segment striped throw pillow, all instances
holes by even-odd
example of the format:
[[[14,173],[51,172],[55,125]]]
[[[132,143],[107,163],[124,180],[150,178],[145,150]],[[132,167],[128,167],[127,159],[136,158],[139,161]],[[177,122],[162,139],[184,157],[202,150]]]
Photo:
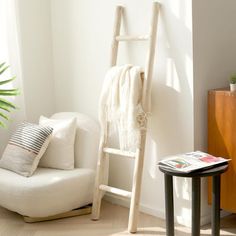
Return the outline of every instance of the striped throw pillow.
[[[47,126],[43,126],[26,122],[25,122],[20,125],[16,131],[12,136],[9,141],[0,160],[0,167],[6,169],[10,170],[19,174],[27,177],[31,176],[36,169],[38,165],[39,161],[46,149],[49,143],[53,128]]]

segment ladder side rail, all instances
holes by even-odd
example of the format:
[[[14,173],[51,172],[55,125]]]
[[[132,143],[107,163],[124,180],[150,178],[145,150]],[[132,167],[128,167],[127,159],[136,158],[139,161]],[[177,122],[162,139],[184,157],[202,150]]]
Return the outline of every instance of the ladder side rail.
[[[120,33],[121,24],[121,20],[123,11],[123,7],[121,6],[117,6],[116,8],[115,15],[115,19],[113,32],[113,36],[111,45],[111,49],[110,64],[111,67],[116,65],[117,61],[118,47],[119,41],[116,40],[116,37],[118,37]]]
[[[152,16],[151,20],[149,37],[150,37],[149,43],[149,47],[147,55],[146,63],[145,68],[145,76],[146,76],[144,85],[143,90],[143,108],[146,109],[146,112],[150,111],[150,107],[151,89],[152,80],[153,68],[154,60],[156,45],[156,38],[157,30],[158,16],[160,5],[158,2],[154,2],[153,5],[152,12]]]
[[[128,224],[128,231],[131,233],[136,233],[137,231],[137,227],[139,210],[139,206],[141,191],[142,174],[143,170],[144,158],[145,147],[146,141],[146,130],[142,130],[140,136],[140,146],[137,150],[137,154],[135,159],[134,168],[133,180],[132,187],[132,193],[130,205],[129,219]]]
[[[98,220],[100,216],[100,211],[102,195],[103,191],[100,190],[99,187],[102,182],[103,184],[105,168],[106,164],[106,156],[107,154],[103,152],[103,148],[107,145],[108,138],[106,134],[108,134],[109,130],[109,126],[110,125],[106,124],[105,130],[106,131],[102,132],[99,145],[98,157],[96,175],[95,179],[94,192],[93,198],[92,213],[92,220]]]
[[[98,158],[96,175],[95,182],[93,201],[92,214],[92,219],[94,220],[98,220],[100,216],[100,212],[101,202],[103,191],[99,189],[99,187],[102,183],[104,178],[105,167],[106,163],[106,155],[107,155],[103,150],[107,145],[108,138],[109,132],[109,125],[107,122],[106,125],[105,130],[101,130],[101,136],[100,141]],[[122,6],[117,6],[116,8],[115,15],[115,19],[113,33],[113,37],[111,47],[110,65],[111,67],[115,65],[117,60],[118,44],[119,43],[116,39],[116,38],[120,33],[121,20],[123,8]]]
[[[146,133],[147,123],[144,128],[140,132],[140,144],[137,150],[137,155],[135,161],[134,173],[133,178],[132,193],[130,207],[129,219],[128,226],[128,231],[134,234],[137,230],[137,225],[139,209],[139,205],[141,192],[141,187],[143,168],[144,159],[144,155],[146,140]],[[144,111],[149,111],[150,107],[150,103],[151,83],[153,67],[155,51],[156,37],[157,27],[157,23],[159,8],[159,3],[154,1],[153,5],[151,23],[150,35],[148,55],[147,56],[147,61],[145,71],[145,77],[143,86],[142,103]]]

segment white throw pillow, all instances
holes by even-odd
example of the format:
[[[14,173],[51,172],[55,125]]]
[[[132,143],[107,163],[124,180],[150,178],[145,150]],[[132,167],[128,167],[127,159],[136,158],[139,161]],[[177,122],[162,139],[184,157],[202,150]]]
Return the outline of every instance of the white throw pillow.
[[[51,127],[28,123],[29,122],[25,122],[19,125],[15,133],[12,135],[0,161],[0,167],[6,169],[10,170],[19,174],[27,177],[31,176],[36,169],[38,165],[39,161],[46,149],[49,143],[53,129]]]
[[[76,129],[76,118],[64,119],[56,120],[58,119],[51,119],[41,116],[39,122],[40,125],[53,127],[52,137],[49,145],[46,151],[42,157],[40,161],[39,166],[43,167],[61,169],[69,170],[74,168],[74,145]]]

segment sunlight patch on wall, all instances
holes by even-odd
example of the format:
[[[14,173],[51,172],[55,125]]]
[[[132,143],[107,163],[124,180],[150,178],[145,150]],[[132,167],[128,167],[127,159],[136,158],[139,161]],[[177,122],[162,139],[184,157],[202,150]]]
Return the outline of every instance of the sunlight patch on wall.
[[[193,98],[193,62],[189,55],[185,55],[185,71],[188,83],[189,89],[190,89],[192,100]]]
[[[158,158],[157,145],[155,140],[148,134],[147,135],[147,146],[145,155],[148,157],[149,157],[149,159],[147,158],[144,160],[147,161],[149,175],[150,175],[152,179],[156,179],[157,177],[157,168]]]
[[[173,1],[172,1],[170,5],[172,13],[178,18],[180,18],[180,5],[179,1],[181,0],[175,0]]]
[[[185,0],[185,20],[184,18],[185,22],[185,25],[187,28],[188,29],[192,32],[192,2],[193,1]]]
[[[181,199],[189,201],[190,199],[191,187],[190,189],[191,184],[186,178],[182,178],[180,179],[176,178],[174,182],[174,187],[176,195],[178,199]]]
[[[166,84],[167,86],[172,88],[178,92],[180,92],[181,91],[180,86],[179,79],[176,68],[175,64],[172,58],[168,58],[167,61],[166,76],[167,74],[166,79]]]
[[[181,214],[176,216],[177,220],[177,222],[181,223],[182,224],[187,226],[191,226],[191,209],[189,208],[184,208],[184,206],[181,210]]]

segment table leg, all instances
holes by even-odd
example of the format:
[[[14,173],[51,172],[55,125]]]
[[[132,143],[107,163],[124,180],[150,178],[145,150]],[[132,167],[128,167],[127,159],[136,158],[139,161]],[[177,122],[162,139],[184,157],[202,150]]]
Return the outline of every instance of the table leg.
[[[200,177],[196,177],[192,178],[192,236],[200,236],[200,203],[201,185],[201,181]]]
[[[170,175],[165,174],[165,205],[166,223],[166,235],[169,236],[174,236],[174,211],[173,194],[173,177]]]
[[[212,183],[212,235],[215,236],[219,236],[220,234],[220,175],[217,175],[212,177],[213,182]]]

